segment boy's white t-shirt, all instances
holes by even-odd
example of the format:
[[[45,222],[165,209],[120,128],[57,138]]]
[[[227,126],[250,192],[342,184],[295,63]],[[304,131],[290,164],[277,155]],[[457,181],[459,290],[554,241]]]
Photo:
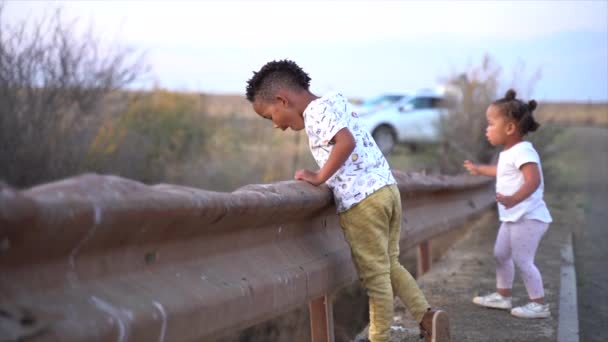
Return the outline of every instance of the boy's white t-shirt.
[[[332,140],[338,131],[345,127],[349,129],[355,140],[356,145],[353,151],[342,167],[325,182],[333,193],[336,206],[338,213],[346,211],[383,186],[396,183],[388,163],[368,131],[360,124],[356,114],[345,97],[338,93],[331,93],[313,101],[308,105],[303,114],[306,132],[308,136],[310,150],[320,168],[326,163],[333,148]]]
[[[513,194],[520,189],[524,182],[524,177],[520,167],[525,164],[531,162],[537,164],[540,172],[540,183],[538,187],[527,199],[508,209],[503,205],[498,202],[499,217],[501,222],[514,222],[522,219],[534,219],[548,223],[552,222],[551,216],[543,199],[544,187],[543,173],[539,156],[531,143],[526,141],[522,141],[499,154],[496,179],[496,192],[508,196]]]

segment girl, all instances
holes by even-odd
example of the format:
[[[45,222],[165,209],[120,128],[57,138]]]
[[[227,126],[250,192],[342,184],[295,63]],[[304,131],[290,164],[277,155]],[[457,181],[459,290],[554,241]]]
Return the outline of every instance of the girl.
[[[493,146],[503,145],[505,149],[500,153],[497,165],[479,165],[465,159],[464,166],[470,174],[496,177],[496,197],[501,225],[498,232],[494,248],[494,255],[497,261],[496,276],[496,292],[488,295],[474,298],[473,303],[486,307],[502,309],[511,309],[511,292],[514,276],[514,265],[518,266],[530,299],[528,304],[512,309],[510,314],[523,318],[546,318],[550,316],[549,305],[544,303],[544,292],[541,274],[534,264],[534,259],[537,248],[552,219],[543,198],[544,185],[540,157],[530,142],[525,141],[523,137],[529,132],[535,131],[540,125],[534,120],[532,113],[537,106],[536,101],[532,100],[526,103],[516,98],[516,92],[512,89],[506,92],[505,97],[494,102],[488,108],[486,114],[487,122],[486,137]]]

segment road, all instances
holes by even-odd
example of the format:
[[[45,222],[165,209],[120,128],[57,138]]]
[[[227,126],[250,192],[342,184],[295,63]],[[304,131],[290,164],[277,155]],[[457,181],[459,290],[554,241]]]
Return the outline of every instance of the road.
[[[583,177],[577,187],[584,192],[584,224],[574,229],[575,234],[573,243],[577,276],[577,283],[579,314],[580,341],[601,342],[608,341],[608,330],[606,326],[608,319],[608,175],[608,129],[594,128],[576,129],[576,136],[580,139],[574,147],[585,172],[580,172]]]

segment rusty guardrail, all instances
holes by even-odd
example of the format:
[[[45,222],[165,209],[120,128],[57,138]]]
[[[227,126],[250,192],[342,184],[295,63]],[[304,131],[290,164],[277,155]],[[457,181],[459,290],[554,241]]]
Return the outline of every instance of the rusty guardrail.
[[[0,341],[36,336],[43,341],[195,341],[254,325],[306,304],[310,307],[313,340],[333,340],[330,293],[357,280],[356,274],[333,207],[331,193],[325,186],[314,187],[302,182],[289,181],[263,185],[249,185],[228,194],[166,184],[150,186],[120,177],[88,174],[22,191],[0,188]],[[491,180],[464,176],[447,177],[395,172],[404,204],[404,222],[400,248],[407,250],[460,224],[495,203]]]

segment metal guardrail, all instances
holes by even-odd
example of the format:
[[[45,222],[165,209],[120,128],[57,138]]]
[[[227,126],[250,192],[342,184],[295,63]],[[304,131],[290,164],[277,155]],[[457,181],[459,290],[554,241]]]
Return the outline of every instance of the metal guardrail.
[[[331,293],[357,280],[348,246],[344,240],[329,190],[325,186],[314,187],[302,182],[289,181],[263,185],[249,185],[228,194],[166,184],[150,186],[120,177],[87,174],[21,191],[0,187],[0,340],[14,340],[36,335],[39,341],[198,341],[250,326],[304,305],[309,305],[313,341],[333,340]],[[405,209],[400,247],[405,251],[462,224],[494,203],[492,180],[466,176],[426,176],[421,174],[395,172]]]

